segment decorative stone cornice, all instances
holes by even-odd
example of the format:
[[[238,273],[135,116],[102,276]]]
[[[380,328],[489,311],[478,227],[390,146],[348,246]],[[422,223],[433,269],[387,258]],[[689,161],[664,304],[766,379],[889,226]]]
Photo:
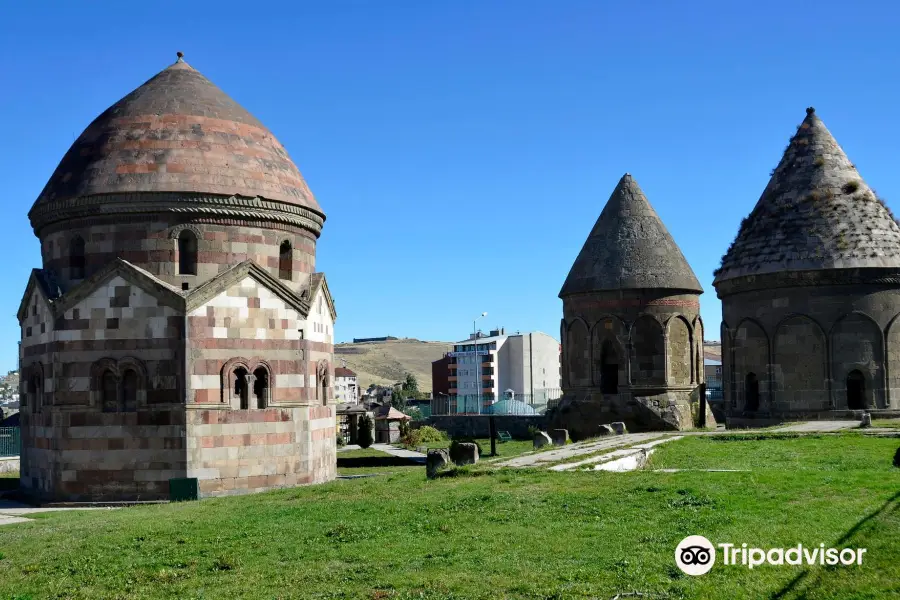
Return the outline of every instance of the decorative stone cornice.
[[[304,207],[257,197],[221,196],[185,193],[150,192],[126,194],[107,194],[48,201],[36,204],[28,215],[36,235],[40,237],[43,229],[51,225],[71,220],[101,216],[121,216],[143,214],[182,214],[186,216],[246,219],[252,221],[271,221],[297,226],[319,236],[325,219],[324,215]]]
[[[804,271],[786,271],[756,275],[749,275],[720,281],[715,284],[718,299],[734,294],[765,289],[815,286],[858,285],[880,285],[900,288],[900,268],[860,268],[858,269],[835,269]]]

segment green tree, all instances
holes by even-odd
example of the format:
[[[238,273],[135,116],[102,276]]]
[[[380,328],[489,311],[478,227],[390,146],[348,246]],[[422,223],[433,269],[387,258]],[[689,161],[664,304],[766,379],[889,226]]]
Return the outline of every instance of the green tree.
[[[413,373],[407,373],[405,382],[402,387],[404,391],[412,395],[417,396],[419,392],[417,380]]]
[[[363,414],[358,421],[358,428],[357,441],[360,447],[365,449],[371,446],[374,441],[373,436],[373,428],[374,426],[372,418],[367,414]]]

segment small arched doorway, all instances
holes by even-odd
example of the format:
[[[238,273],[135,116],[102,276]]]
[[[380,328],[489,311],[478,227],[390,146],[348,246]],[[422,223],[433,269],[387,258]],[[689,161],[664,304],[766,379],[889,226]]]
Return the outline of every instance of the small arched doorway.
[[[750,412],[756,412],[759,408],[759,404],[760,400],[759,395],[759,382],[756,374],[752,372],[746,375],[745,380],[745,411]]]
[[[605,394],[618,394],[618,374],[619,368],[618,353],[610,340],[605,340],[602,345],[601,349],[600,366],[600,384],[601,392]]]
[[[848,409],[853,410],[861,410],[865,408],[865,378],[859,370],[852,370],[848,375],[846,381],[846,392]]]

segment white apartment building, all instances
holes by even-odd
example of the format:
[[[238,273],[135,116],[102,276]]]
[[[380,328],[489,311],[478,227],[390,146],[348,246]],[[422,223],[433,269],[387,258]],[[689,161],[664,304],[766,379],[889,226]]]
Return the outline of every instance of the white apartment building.
[[[541,332],[506,334],[503,328],[493,331],[487,336],[472,334],[468,340],[455,343],[453,352],[449,353],[450,360],[448,377],[451,396],[480,398],[483,406],[488,406],[508,396],[508,392],[512,391],[515,399],[535,404],[544,404],[549,399],[558,397],[561,384],[560,343],[551,336]]]
[[[356,373],[344,366],[334,368],[334,394],[335,402],[339,403],[358,404],[360,397],[360,390]]]

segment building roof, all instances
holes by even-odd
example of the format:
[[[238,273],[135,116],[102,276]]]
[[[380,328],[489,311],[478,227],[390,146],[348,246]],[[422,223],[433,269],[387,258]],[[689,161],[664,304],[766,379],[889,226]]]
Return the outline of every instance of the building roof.
[[[621,179],[607,202],[574,263],[560,292],[559,297],[580,293],[629,289],[673,289],[702,293],[700,284],[679,248],[631,174],[626,173]]]
[[[336,367],[334,371],[335,377],[357,377],[356,373],[349,369],[345,367]]]
[[[813,108],[808,108],[806,117],[797,130],[752,212],[742,222],[735,240],[723,258],[713,284],[741,276],[787,271],[879,267],[900,267],[900,229],[890,211],[868,186]]]
[[[36,201],[35,206],[57,200],[108,194],[132,194],[136,192],[177,192],[260,198],[302,207],[323,214],[299,171],[277,139],[253,116],[186,62],[179,53],[178,60],[107,109],[91,123],[69,149]]]
[[[379,414],[375,418],[375,420],[411,420],[411,417],[401,412],[392,406],[382,407],[389,409],[385,411],[379,411]]]

